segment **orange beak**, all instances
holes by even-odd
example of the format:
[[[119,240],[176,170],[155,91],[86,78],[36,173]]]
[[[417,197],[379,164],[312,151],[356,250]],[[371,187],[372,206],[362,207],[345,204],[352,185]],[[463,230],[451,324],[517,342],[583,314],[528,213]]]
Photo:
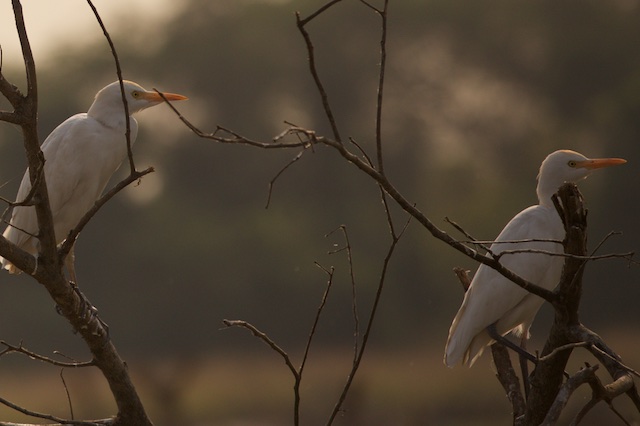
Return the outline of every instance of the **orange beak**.
[[[576,167],[586,168],[587,169],[592,170],[611,166],[623,164],[627,162],[625,159],[617,158],[603,158],[601,159],[589,159],[581,162],[577,162]]]
[[[182,95],[171,93],[163,93],[162,96],[158,93],[149,91],[142,93],[141,97],[146,100],[152,102],[160,102],[164,101],[162,97],[163,95],[166,100],[170,101],[174,101],[187,100],[188,98]]]

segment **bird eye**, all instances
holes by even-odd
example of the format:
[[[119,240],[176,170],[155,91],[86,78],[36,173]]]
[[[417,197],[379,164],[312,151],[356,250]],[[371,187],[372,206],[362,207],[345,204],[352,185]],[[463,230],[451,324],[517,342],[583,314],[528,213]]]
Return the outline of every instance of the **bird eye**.
[[[575,168],[577,164],[577,162],[572,160],[568,162],[568,166],[572,168]]]
[[[140,96],[140,92],[138,91],[133,91],[132,93],[132,97],[135,99],[139,98]]]

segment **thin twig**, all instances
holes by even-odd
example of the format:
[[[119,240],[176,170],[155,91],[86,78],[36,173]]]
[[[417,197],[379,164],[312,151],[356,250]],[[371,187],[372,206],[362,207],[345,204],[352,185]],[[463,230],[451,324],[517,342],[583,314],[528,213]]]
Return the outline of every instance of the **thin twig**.
[[[536,249],[515,249],[513,250],[505,250],[496,254],[492,254],[493,257],[498,260],[504,255],[510,255],[526,253],[537,254],[542,254],[552,256],[568,258],[586,261],[594,261],[615,258],[620,258],[628,260],[631,260],[635,254],[634,252],[618,253],[613,253],[602,255],[592,256],[594,255],[588,255],[584,256],[565,253],[560,253]]]
[[[300,387],[304,371],[310,350],[311,345],[322,313],[326,304],[331,289],[333,284],[334,268],[332,267],[328,269],[315,262],[315,264],[327,274],[328,278],[320,304],[316,311],[313,323],[309,333],[297,375],[294,375],[295,380],[294,389],[294,426],[298,426],[300,423],[300,401],[301,397],[300,392]]]
[[[640,372],[630,367],[622,362],[618,357],[611,354],[607,352],[594,343],[590,343],[586,346],[594,355],[599,354],[603,357],[605,357],[609,359],[622,369],[640,378]]]
[[[306,18],[299,21],[301,25],[305,25],[312,20],[336,4],[342,1],[343,0],[332,0],[311,14]]]
[[[0,197],[0,200],[8,204],[9,208],[3,213],[2,217],[4,218],[9,209],[13,207],[24,206],[32,206],[36,204],[34,197],[40,182],[44,177],[44,163],[41,163],[37,170],[35,184],[31,186],[30,190],[23,200],[19,201],[13,202],[4,198],[5,197]]]
[[[47,363],[55,366],[67,368],[81,368],[95,366],[95,361],[81,362],[64,362],[58,361],[31,351],[22,346],[21,342],[19,346],[12,345],[4,341],[0,341],[0,344],[5,346],[7,348],[1,352],[0,351],[0,356],[13,352],[23,354],[33,359]]]
[[[91,426],[103,425],[113,423],[112,419],[89,421],[81,421],[66,419],[44,413],[42,413],[27,409],[11,402],[1,397],[0,398],[0,403],[12,409],[28,416],[56,422],[56,423],[68,425]]]
[[[201,138],[212,140],[219,143],[228,144],[248,145],[259,148],[268,149],[295,148],[304,148],[316,142],[314,132],[300,127],[291,125],[279,134],[272,138],[271,142],[265,142],[253,140],[225,127],[218,125],[215,131],[207,133],[201,130],[187,119],[172,103],[167,100],[163,93],[153,88],[162,98],[176,116],[196,135]],[[279,142],[289,135],[294,135],[299,137],[298,142]],[[224,137],[219,134],[231,135],[231,137]]]
[[[377,288],[370,316],[363,336],[359,354],[355,360],[341,394],[327,422],[327,426],[331,425],[340,411],[346,397],[357,372],[365,351],[369,339],[373,324],[382,294],[390,261],[397,245],[411,221],[411,217],[408,218],[398,236],[394,236],[384,259],[382,269],[380,274]]]
[[[70,415],[72,420],[75,419],[72,402],[71,399],[69,390],[66,382],[64,378],[64,368],[61,368],[60,373],[60,377],[66,394],[69,407],[70,411]]]
[[[127,151],[130,170],[130,174],[135,174],[136,169],[133,157],[131,136],[130,119],[128,104],[124,87],[123,76],[121,66],[115,46],[96,8],[93,4],[91,0],[86,0],[92,10],[98,23],[101,28],[108,43],[113,56],[117,75],[120,86],[122,101],[124,108],[126,130],[125,133],[127,147]]]
[[[277,179],[291,166],[296,162],[301,159],[306,150],[302,150],[292,159],[283,167],[279,170],[273,178],[269,181],[268,188],[268,192],[267,201],[265,206],[265,210],[269,208],[272,195],[273,187]]]
[[[490,252],[490,248],[485,245],[495,243],[491,241],[483,241],[477,240],[457,223],[453,221],[448,217],[445,217],[444,220],[451,225],[457,230],[470,240],[464,241],[465,240],[459,242],[463,243],[470,243],[478,246],[487,252]]]
[[[342,0],[334,0],[321,8],[313,14],[304,19],[300,19],[300,14],[296,13],[297,26],[299,31],[304,39],[308,55],[309,69],[321,99],[325,114],[331,126],[334,139],[339,143],[342,144],[339,130],[329,102],[328,95],[321,80],[317,69],[314,50],[315,48],[310,36],[305,27],[310,21],[314,19],[334,5]]]
[[[79,234],[100,209],[112,198],[126,187],[137,181],[144,176],[155,171],[153,167],[148,167],[147,169],[140,171],[135,171],[112,188],[100,197],[88,211],[84,215],[74,229],[70,231],[65,240],[61,245],[58,251],[59,258],[63,259],[68,255]]]
[[[248,330],[254,335],[270,347],[282,357],[285,363],[295,377],[298,377],[298,373],[296,369],[293,365],[290,358],[286,352],[280,347],[270,338],[264,333],[251,324],[245,321],[239,320],[230,320],[224,319],[223,322],[225,326],[230,327],[237,327],[244,328]]]
[[[503,240],[499,241],[493,240],[478,240],[474,238],[469,234],[458,224],[445,217],[445,221],[449,223],[466,236],[469,240],[457,240],[461,243],[477,245],[486,250],[494,259],[499,260],[503,255],[507,255],[523,253],[530,253],[543,254],[551,256],[564,257],[588,261],[594,261],[615,258],[622,258],[632,262],[636,252],[612,253],[601,255],[595,255],[595,253],[603,244],[608,238],[614,235],[619,235],[615,232],[610,232],[588,256],[581,256],[565,253],[561,253],[538,249],[520,249],[504,250],[498,253],[494,253],[487,245],[497,245],[527,243],[547,243],[562,244],[562,240],[548,239],[538,239],[534,238],[514,240]]]
[[[538,362],[546,362],[550,359],[562,352],[568,350],[572,350],[576,348],[583,347],[587,347],[591,344],[587,342],[578,342],[574,343],[570,343],[555,348],[549,353],[542,357],[538,357]]]
[[[355,273],[353,262],[353,256],[352,249],[346,225],[341,225],[339,228],[342,232],[345,242],[345,246],[349,271],[352,294],[352,315],[354,323],[354,329],[353,333],[354,343],[354,362],[358,355],[360,328],[357,304],[357,297]]]
[[[115,63],[118,80],[120,85],[122,101],[124,107],[125,121],[126,127],[125,134],[130,172],[128,177],[124,179],[94,203],[94,205],[82,218],[75,228],[70,231],[65,240],[58,251],[58,255],[62,261],[68,255],[74,244],[79,234],[102,206],[120,191],[132,183],[137,181],[142,177],[154,171],[152,166],[142,171],[137,171],[133,159],[129,110],[125,92],[121,66],[115,46],[96,8],[93,4],[91,0],[86,0],[92,10],[99,24],[110,47]]]
[[[592,251],[592,255],[596,253],[605,243],[608,240],[614,236],[622,235],[622,232],[616,231],[610,231],[608,234],[603,237]]]
[[[372,8],[380,16],[381,20],[380,58],[379,75],[377,95],[376,120],[376,148],[378,164],[378,169],[384,176],[384,166],[382,144],[382,121],[383,99],[384,85],[385,81],[386,59],[387,24],[388,20],[388,0],[385,0],[383,10],[379,10],[373,7],[366,2],[362,0],[361,1],[366,5]]]

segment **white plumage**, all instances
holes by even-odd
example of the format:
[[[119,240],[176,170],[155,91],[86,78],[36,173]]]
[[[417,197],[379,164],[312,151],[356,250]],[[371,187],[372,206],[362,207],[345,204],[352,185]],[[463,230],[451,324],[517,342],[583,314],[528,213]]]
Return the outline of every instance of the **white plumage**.
[[[126,136],[126,120],[119,81],[100,89],[88,112],[74,115],[55,128],[41,146],[45,159],[44,169],[57,243],[61,243],[100,196],[110,178],[127,155]],[[38,228],[35,207],[14,207],[10,223],[3,235],[6,239],[33,255],[37,255],[39,247],[37,236]],[[124,81],[124,89],[130,114],[161,103],[163,99],[158,93],[146,90],[136,83]],[[16,199],[21,202],[31,189],[28,169],[22,180]],[[136,120],[130,116],[131,142],[135,141],[138,128]],[[0,257],[3,268],[12,273],[19,273],[15,265]],[[184,96],[167,93],[165,97],[169,100],[183,100]],[[70,270],[70,275],[76,275]]]
[[[451,367],[461,362],[471,367],[485,348],[493,342],[486,329],[495,323],[497,333],[504,336],[511,331],[524,338],[528,338],[529,329],[543,301],[510,281],[488,266],[482,264],[475,274],[461,306],[451,325],[445,351],[444,363]],[[538,239],[563,241],[565,234],[561,220],[553,205],[551,197],[565,182],[576,182],[587,177],[594,169],[625,163],[623,159],[612,158],[604,159],[589,159],[574,151],[560,150],[549,155],[542,163],[538,177],[537,194],[539,203],[522,211],[509,222],[497,238],[495,242]],[[564,261],[562,257],[535,253],[504,254],[500,261],[503,265],[523,278],[541,287],[552,290],[559,282]],[[492,243],[491,251],[497,254],[507,250],[533,249],[559,253],[563,252],[562,244],[549,242]]]

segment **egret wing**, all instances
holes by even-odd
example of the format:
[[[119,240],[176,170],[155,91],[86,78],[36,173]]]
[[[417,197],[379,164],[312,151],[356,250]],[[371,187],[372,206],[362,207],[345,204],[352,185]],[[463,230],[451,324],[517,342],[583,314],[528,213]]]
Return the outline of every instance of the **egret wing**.
[[[502,255],[500,262],[507,268],[528,281],[546,288],[553,288],[558,282],[547,272],[551,269],[556,270],[561,258],[539,253],[524,252],[510,253],[508,251],[542,250],[557,253],[563,251],[560,243],[529,240],[562,240],[564,233],[561,221],[555,210],[543,206],[535,205],[521,212],[509,222],[491,247],[493,253]],[[481,265],[476,273],[466,294],[462,305],[452,323],[446,349],[445,362],[449,365],[454,365],[463,358],[473,360],[476,354],[467,353],[472,341],[478,334],[486,335],[486,327],[495,323],[511,310],[518,306],[529,293],[486,265]],[[498,332],[506,333],[521,324],[502,324],[506,329]],[[491,341],[487,334],[486,343]]]

